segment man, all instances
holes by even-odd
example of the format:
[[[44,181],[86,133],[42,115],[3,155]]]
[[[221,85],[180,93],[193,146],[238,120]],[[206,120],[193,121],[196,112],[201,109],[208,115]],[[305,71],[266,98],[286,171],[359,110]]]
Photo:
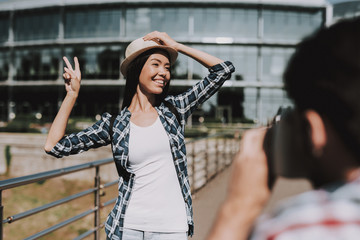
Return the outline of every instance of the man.
[[[290,142],[288,146],[294,149],[291,139],[300,139],[305,143],[301,157],[295,154],[282,160],[274,159],[275,169],[277,174],[288,177],[305,177],[311,181],[315,190],[301,194],[286,201],[273,212],[259,217],[269,198],[267,156],[263,149],[263,142],[267,129],[250,130],[243,137],[240,150],[234,160],[232,176],[227,197],[219,211],[215,224],[207,239],[211,240],[254,239],[268,240],[325,239],[360,239],[360,18],[340,21],[328,28],[321,29],[300,43],[289,63],[284,75],[285,88],[289,96],[294,102],[299,122],[305,123],[299,125],[300,130],[285,142]]]

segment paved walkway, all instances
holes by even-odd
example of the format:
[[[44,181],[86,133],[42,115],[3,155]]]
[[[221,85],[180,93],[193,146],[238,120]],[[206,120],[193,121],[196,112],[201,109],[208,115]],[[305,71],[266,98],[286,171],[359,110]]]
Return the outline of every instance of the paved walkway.
[[[204,240],[213,224],[218,209],[224,200],[227,189],[227,184],[229,180],[231,169],[231,167],[226,169],[218,175],[203,188],[193,196],[194,217],[195,229],[195,233],[194,237],[188,239],[195,240]],[[265,211],[271,210],[276,204],[280,200],[307,190],[311,188],[308,182],[304,180],[295,180],[279,179],[275,184],[272,196],[268,204],[265,209]]]

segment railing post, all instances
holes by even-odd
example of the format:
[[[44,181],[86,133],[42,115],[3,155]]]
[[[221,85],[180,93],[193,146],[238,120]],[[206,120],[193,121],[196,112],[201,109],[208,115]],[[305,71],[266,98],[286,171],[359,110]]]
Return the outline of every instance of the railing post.
[[[3,212],[2,197],[2,190],[0,190],[0,217],[1,221],[0,230],[0,240],[4,239],[3,238],[3,222],[2,224],[3,218]]]
[[[219,160],[220,162],[219,155],[219,149],[218,142],[219,138],[217,136],[215,139],[215,165],[216,163],[215,168],[217,173],[219,170]]]
[[[225,168],[226,164],[226,138],[223,138],[223,147],[222,149],[223,153],[222,151],[223,159],[222,164],[221,171]]]
[[[224,149],[225,155],[225,167],[229,165],[229,155],[230,157],[229,150],[229,142],[227,138],[225,136],[225,144],[224,148],[226,149]]]
[[[205,175],[206,183],[208,182],[209,178],[209,153],[208,155],[209,147],[208,138],[205,138]]]
[[[95,195],[94,201],[95,209],[96,209],[94,213],[94,226],[96,230],[95,230],[94,234],[94,238],[95,240],[99,240],[100,238],[99,230],[100,222],[100,179],[99,170],[99,166],[96,167],[95,182],[94,186],[96,190],[95,190],[94,196]]]
[[[195,186],[194,188],[195,184],[195,142],[192,142],[193,147],[192,148],[192,163],[191,167],[192,173],[192,185],[191,183],[192,192],[196,191],[195,190]]]

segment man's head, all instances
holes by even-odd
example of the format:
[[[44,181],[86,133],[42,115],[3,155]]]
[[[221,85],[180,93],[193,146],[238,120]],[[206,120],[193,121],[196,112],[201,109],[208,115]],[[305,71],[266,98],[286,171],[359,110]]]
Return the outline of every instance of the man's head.
[[[360,165],[360,18],[344,20],[335,24],[328,28],[321,29],[311,36],[302,41],[298,46],[296,51],[292,57],[284,74],[285,88],[290,98],[293,99],[296,106],[308,119],[316,115],[308,114],[310,109],[318,115],[323,122],[325,130],[332,132],[338,137],[339,141],[350,154],[359,161],[356,163]],[[323,153],[312,150],[315,155]],[[310,137],[318,137],[310,132]],[[315,127],[310,121],[310,127]],[[330,139],[328,133],[326,140]],[[314,146],[314,138],[312,138],[312,143]],[[328,141],[323,144],[328,145]]]

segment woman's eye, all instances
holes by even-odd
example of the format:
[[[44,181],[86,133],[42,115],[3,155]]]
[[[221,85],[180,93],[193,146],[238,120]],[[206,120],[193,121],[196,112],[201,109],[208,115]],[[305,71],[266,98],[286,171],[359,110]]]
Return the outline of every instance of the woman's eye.
[[[157,63],[153,63],[153,66],[159,66],[159,64]]]

